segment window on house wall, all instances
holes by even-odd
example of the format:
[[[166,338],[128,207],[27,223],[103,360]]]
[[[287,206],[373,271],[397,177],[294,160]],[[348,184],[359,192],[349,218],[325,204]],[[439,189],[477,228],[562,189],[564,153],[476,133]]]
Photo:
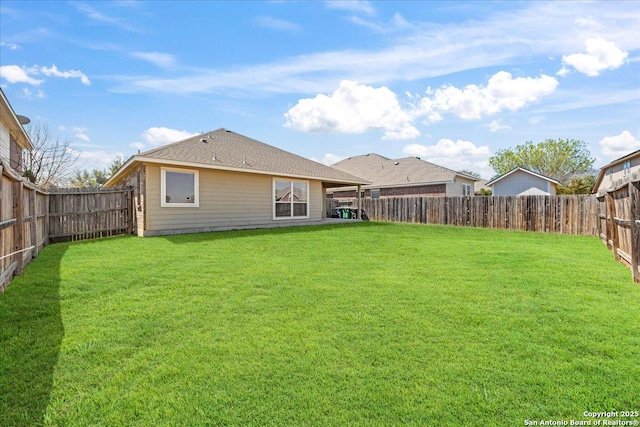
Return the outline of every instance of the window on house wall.
[[[274,194],[274,219],[299,218],[309,218],[309,210],[308,206],[309,202],[308,191],[309,186],[307,181],[296,181],[274,180],[273,192]]]
[[[380,190],[378,189],[375,189],[371,190],[371,198],[374,199],[379,199],[380,197]]]
[[[170,168],[161,168],[161,207],[199,207],[199,175],[198,171]]]
[[[609,180],[612,180],[613,178],[613,169],[611,166],[607,171],[607,175],[609,176]]]
[[[626,161],[623,165],[623,175],[625,176],[629,175],[630,171],[631,163],[630,159],[629,161]]]
[[[471,194],[471,186],[468,184],[462,184],[462,190],[463,196],[470,196]]]

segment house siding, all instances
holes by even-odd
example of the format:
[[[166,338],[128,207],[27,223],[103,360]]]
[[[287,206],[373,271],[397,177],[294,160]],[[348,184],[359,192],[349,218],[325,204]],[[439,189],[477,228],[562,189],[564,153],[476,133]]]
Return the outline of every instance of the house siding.
[[[5,160],[9,161],[11,157],[11,145],[10,141],[11,139],[10,134],[7,128],[0,122],[0,157]]]
[[[556,193],[555,185],[546,180],[519,170],[492,185],[492,192],[494,196],[527,195],[555,195]]]
[[[309,186],[309,218],[286,220],[273,220],[273,176],[238,172],[204,169],[199,169],[199,208],[160,207],[161,189],[161,165],[147,163],[145,180],[146,186],[145,224],[144,235],[167,234],[237,228],[257,228],[271,226],[280,226],[307,223],[319,223],[324,215],[322,208],[323,189],[320,181],[308,180]],[[291,180],[291,178],[280,178],[284,180]]]
[[[624,164],[626,160],[612,166],[604,168],[604,175],[596,193],[599,193],[615,187],[621,183],[627,177],[640,172],[640,155],[627,160],[630,160],[630,168],[628,176],[624,174]]]

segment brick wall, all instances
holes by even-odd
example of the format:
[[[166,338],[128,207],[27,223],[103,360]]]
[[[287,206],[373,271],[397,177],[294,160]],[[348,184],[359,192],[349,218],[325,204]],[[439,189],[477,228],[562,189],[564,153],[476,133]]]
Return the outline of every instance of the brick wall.
[[[446,184],[436,184],[432,185],[423,185],[407,187],[400,187],[384,188],[380,189],[380,197],[416,196],[430,196],[434,197],[446,195]],[[358,196],[356,190],[352,190],[350,191],[335,191],[333,194],[333,199],[354,199]],[[364,198],[371,198],[371,190],[368,189],[364,191]]]
[[[446,184],[436,184],[434,185],[425,185],[409,187],[382,188],[380,191],[380,196],[383,197],[412,196],[446,196]]]

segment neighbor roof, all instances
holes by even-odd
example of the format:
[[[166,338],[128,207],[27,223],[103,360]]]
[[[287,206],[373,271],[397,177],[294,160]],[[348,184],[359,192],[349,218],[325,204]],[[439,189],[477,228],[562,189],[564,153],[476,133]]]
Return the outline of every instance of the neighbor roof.
[[[456,176],[464,177],[475,181],[479,178],[459,172],[422,160],[416,157],[409,157],[397,159],[390,159],[374,153],[364,155],[351,157],[336,163],[331,167],[341,171],[365,178],[374,184],[365,186],[370,188],[397,186],[401,186],[439,182],[453,182]]]
[[[341,171],[225,129],[219,129],[132,156],[105,184],[105,186],[115,185],[118,177],[123,175],[132,165],[138,162],[158,163],[182,166],[238,171],[243,172],[322,180],[323,182],[341,185],[367,184],[366,180]]]
[[[546,176],[540,174],[521,167],[516,167],[509,171],[510,172],[505,173],[486,183],[486,186],[492,186],[497,182],[501,180],[518,171],[521,171],[526,173],[548,181],[553,183],[557,185],[561,185],[560,182]]]

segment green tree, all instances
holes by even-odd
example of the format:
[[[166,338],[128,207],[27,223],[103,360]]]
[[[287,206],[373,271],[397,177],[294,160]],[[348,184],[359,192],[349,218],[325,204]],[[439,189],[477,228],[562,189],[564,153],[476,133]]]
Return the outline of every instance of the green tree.
[[[596,179],[596,175],[586,175],[588,176],[576,177],[574,178],[568,183],[564,186],[557,188],[557,194],[563,194],[567,195],[572,194],[590,194],[595,184]]]
[[[121,167],[124,162],[123,158],[120,157],[113,160],[107,168],[103,170],[96,169],[90,170],[76,171],[70,182],[71,186],[76,187],[97,187],[102,185]]]
[[[512,148],[500,150],[489,159],[489,165],[500,175],[508,172],[516,167],[522,167],[554,179],[565,185],[569,183],[576,176],[590,171],[595,160],[591,156],[586,144],[583,140],[565,139],[547,139],[536,144],[530,141]]]

